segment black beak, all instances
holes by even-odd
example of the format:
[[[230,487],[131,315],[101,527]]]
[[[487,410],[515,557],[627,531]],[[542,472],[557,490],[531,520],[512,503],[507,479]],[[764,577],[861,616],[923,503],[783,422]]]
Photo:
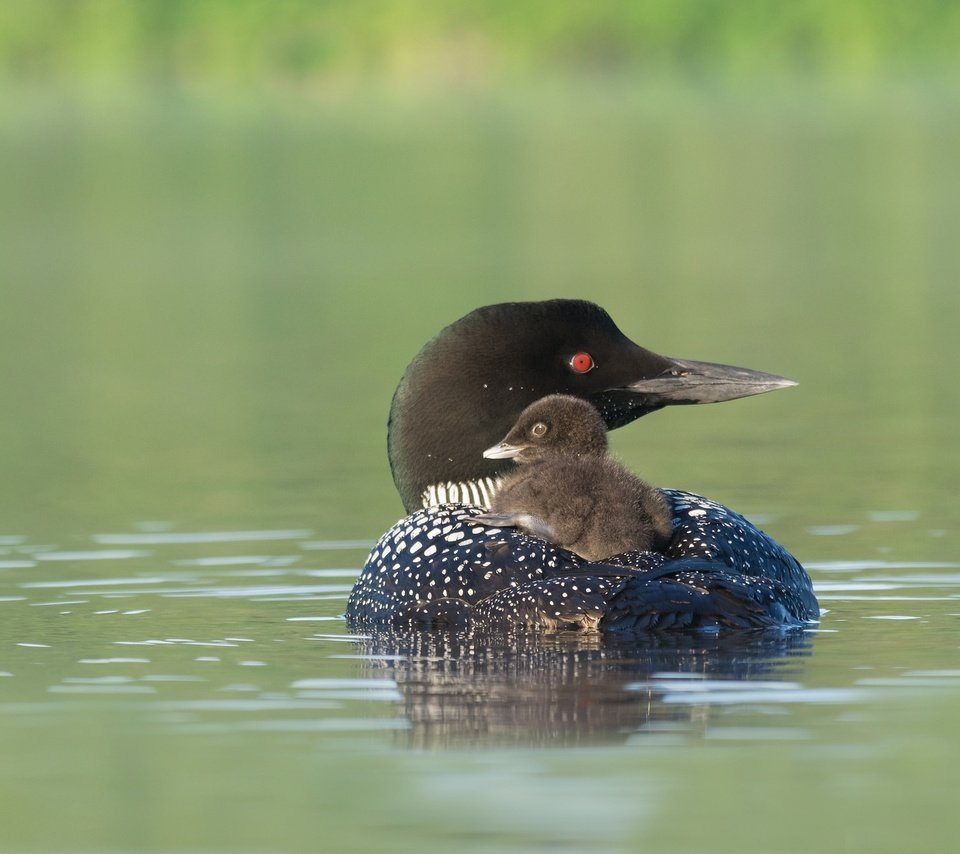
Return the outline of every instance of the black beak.
[[[755,370],[720,364],[670,358],[668,368],[656,376],[631,383],[622,389],[642,398],[645,407],[658,408],[666,405],[712,403],[747,397],[797,385],[793,380]]]

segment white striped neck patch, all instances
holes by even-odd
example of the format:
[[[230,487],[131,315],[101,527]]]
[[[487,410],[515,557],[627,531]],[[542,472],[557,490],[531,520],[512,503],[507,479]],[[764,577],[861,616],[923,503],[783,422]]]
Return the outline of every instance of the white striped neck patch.
[[[489,509],[492,497],[501,484],[500,479],[488,478],[482,478],[476,481],[456,482],[449,482],[430,485],[422,494],[423,507],[427,508],[447,503],[476,505]]]

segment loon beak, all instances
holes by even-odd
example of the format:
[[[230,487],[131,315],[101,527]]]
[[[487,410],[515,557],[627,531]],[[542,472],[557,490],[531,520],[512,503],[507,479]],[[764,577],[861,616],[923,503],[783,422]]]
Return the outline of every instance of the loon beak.
[[[483,457],[490,459],[511,459],[517,457],[526,447],[511,445],[505,442],[502,442],[483,451]]]
[[[626,390],[643,395],[646,404],[657,406],[672,404],[694,404],[718,402],[751,396],[797,385],[793,380],[755,370],[726,365],[671,358],[669,367],[657,376],[635,382],[625,386]]]

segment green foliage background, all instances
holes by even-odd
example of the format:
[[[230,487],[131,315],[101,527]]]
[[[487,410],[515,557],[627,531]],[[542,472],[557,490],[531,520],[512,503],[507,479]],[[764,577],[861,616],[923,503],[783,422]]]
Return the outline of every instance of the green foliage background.
[[[431,81],[454,75],[460,80],[483,80],[533,71],[675,73],[728,76],[796,72],[861,78],[910,71],[957,72],[960,67],[960,4],[949,0],[650,0],[643,2],[520,0],[359,0],[138,0],[6,0],[0,7],[0,77],[34,81],[67,78],[99,82],[163,81],[258,86],[274,83],[325,86],[385,76]]]

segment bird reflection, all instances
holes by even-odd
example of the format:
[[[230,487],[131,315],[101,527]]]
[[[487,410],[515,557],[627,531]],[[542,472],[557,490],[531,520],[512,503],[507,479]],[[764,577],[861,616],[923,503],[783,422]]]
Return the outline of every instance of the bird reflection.
[[[801,628],[732,633],[682,632],[621,636],[575,633],[523,633],[390,631],[357,640],[369,674],[382,677],[387,670],[403,696],[402,709],[410,728],[397,736],[415,747],[518,746],[594,744],[624,742],[629,738],[666,731],[699,731],[705,728],[710,706],[664,703],[663,679],[768,680],[795,678],[802,657],[810,655],[812,635]]]

